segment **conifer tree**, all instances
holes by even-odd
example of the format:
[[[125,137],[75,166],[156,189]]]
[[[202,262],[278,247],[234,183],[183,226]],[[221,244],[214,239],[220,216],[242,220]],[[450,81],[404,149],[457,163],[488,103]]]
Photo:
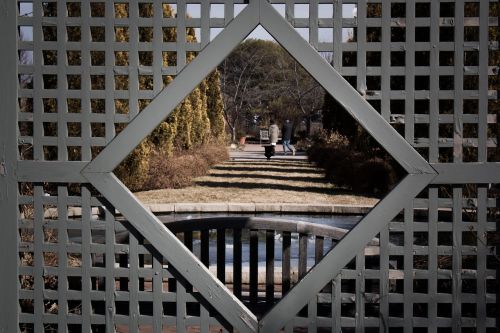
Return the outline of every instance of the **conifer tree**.
[[[224,105],[221,91],[220,82],[220,73],[217,69],[209,75],[206,80],[207,82],[207,90],[206,94],[207,98],[207,113],[210,123],[211,134],[214,139],[219,142],[224,142],[226,138],[225,124],[224,119]]]
[[[198,111],[198,118],[199,122],[197,126],[199,127],[200,139],[200,144],[206,144],[210,139],[211,131],[211,127],[210,120],[208,116],[207,101],[208,100],[207,93],[207,81],[206,79],[201,82],[199,86],[200,96],[200,107]]]
[[[193,144],[191,135],[192,135],[193,114],[193,110],[190,98],[185,98],[176,112],[177,126],[177,134],[174,143],[176,147],[186,150],[192,148]]]

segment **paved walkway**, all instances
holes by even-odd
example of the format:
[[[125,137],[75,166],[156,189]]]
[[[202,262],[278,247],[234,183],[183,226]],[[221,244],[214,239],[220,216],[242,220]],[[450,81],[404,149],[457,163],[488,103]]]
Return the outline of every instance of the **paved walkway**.
[[[251,160],[267,160],[264,154],[265,149],[262,145],[258,144],[244,144],[243,149],[234,147],[230,148],[230,158],[235,161],[242,160],[240,161]],[[276,160],[293,160],[297,161],[302,160],[306,161],[308,159],[306,153],[297,151],[295,157],[289,152],[284,156],[282,145],[276,145],[276,156],[271,157],[271,161]]]
[[[308,161],[307,155],[303,152],[298,152],[294,157],[290,154],[284,155],[281,144],[276,147],[276,156],[271,157],[269,162],[264,155],[264,147],[258,144],[247,144],[242,148],[230,147],[230,161],[213,167],[208,175],[195,179],[193,186],[187,188],[158,190],[136,193],[139,199],[151,210],[156,213],[165,212],[204,212],[253,213],[260,212],[291,213],[356,214],[365,214],[378,200],[374,198],[355,195],[345,189],[337,188],[332,184],[325,182],[323,170],[316,167]]]

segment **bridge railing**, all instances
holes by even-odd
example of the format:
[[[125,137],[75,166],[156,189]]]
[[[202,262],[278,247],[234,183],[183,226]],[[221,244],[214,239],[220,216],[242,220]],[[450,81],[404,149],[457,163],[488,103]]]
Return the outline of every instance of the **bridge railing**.
[[[194,252],[205,265],[241,300],[258,313],[267,309],[282,297],[315,264],[346,234],[348,230],[331,226],[298,221],[267,218],[243,217],[216,217],[212,218],[194,219],[166,223],[167,227],[183,241],[187,248]],[[366,251],[377,252],[379,239],[373,239]]]

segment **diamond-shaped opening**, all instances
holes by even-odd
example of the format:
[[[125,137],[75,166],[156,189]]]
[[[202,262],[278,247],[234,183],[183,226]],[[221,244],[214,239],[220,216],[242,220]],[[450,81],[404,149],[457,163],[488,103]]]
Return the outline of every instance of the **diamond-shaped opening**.
[[[391,189],[405,173],[397,164],[346,111],[343,106],[327,93],[306,70],[263,29],[259,28],[227,57],[114,171],[117,175],[167,226],[235,295],[259,317],[275,304]],[[282,145],[283,128],[277,146],[271,146],[269,135],[272,123],[286,124],[287,119],[293,126],[292,142],[297,154],[285,154]],[[380,90],[380,77],[368,77],[368,91]],[[369,100],[373,107],[380,110],[380,100]],[[139,100],[139,112],[151,101]],[[344,62],[349,63],[355,54],[344,54]],[[265,155],[266,148],[275,153],[268,161]],[[359,86],[352,77],[347,77],[348,84]],[[162,81],[168,85],[175,78],[167,77]],[[323,54],[327,61],[331,61],[333,54]],[[312,209],[296,204],[309,204],[317,208]],[[228,143],[231,160],[225,155]],[[373,238],[372,245],[376,246],[379,239]],[[256,209],[266,213],[258,216]],[[315,213],[304,215],[309,209]],[[333,210],[343,215],[332,215]],[[309,221],[301,225],[297,221]]]

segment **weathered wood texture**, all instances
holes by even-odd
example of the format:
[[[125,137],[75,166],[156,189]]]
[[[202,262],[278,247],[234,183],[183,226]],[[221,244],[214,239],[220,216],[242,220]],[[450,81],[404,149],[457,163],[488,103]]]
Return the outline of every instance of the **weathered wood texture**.
[[[362,331],[371,326],[381,331],[449,328],[453,331],[492,331],[500,325],[495,319],[498,261],[491,251],[499,220],[498,73],[498,3],[487,0],[422,0],[390,1],[346,0],[285,0],[53,1],[0,1],[0,42],[4,49],[0,54],[0,210],[2,214],[1,250],[5,255],[1,277],[0,332],[81,331],[202,331],[258,331],[257,319],[241,301],[266,307],[284,298],[261,319],[260,331]],[[345,242],[336,243],[345,233],[317,225],[254,219],[235,219],[182,222],[168,225],[183,241],[179,241],[108,173],[211,71],[259,24],[269,31],[409,173],[408,178],[362,220],[359,229],[347,234]],[[210,257],[210,242],[215,230],[219,239],[216,256]],[[163,29],[176,29],[176,42],[163,41]],[[167,2],[175,7],[175,17],[163,17],[163,5]],[[193,28],[199,33],[197,41],[186,42],[186,28]],[[115,82],[119,75],[128,78],[128,89],[116,89]],[[232,273],[226,260],[230,237],[233,241]],[[217,267],[217,275],[234,293],[213,278],[205,267]],[[176,53],[176,64],[163,63],[164,52]],[[140,62],[142,52],[152,52],[152,63],[147,66]],[[127,6],[127,17],[116,18],[117,5]],[[152,5],[153,17],[143,17],[139,8]],[[263,265],[259,267],[259,239],[265,245]],[[118,51],[128,54],[128,64],[117,64]],[[127,30],[128,42],[115,38],[119,29]],[[138,89],[140,80],[152,80],[151,89]],[[139,39],[143,28],[153,32],[151,39]],[[128,104],[128,115],[116,111],[119,103]],[[68,125],[82,129],[78,136],[68,134]],[[67,216],[71,207],[81,209],[81,216]],[[177,78],[164,89],[164,80],[169,74]],[[186,52],[199,54],[188,66]],[[116,217],[116,209],[130,220],[129,224]],[[249,254],[248,275],[244,263],[244,252]],[[400,78],[405,87],[391,85]],[[297,277],[306,275],[302,283],[296,285]],[[115,129],[127,125],[119,136]],[[306,248],[315,259],[307,259]],[[140,113],[140,105],[150,104]],[[95,62],[102,55],[105,63]]]

